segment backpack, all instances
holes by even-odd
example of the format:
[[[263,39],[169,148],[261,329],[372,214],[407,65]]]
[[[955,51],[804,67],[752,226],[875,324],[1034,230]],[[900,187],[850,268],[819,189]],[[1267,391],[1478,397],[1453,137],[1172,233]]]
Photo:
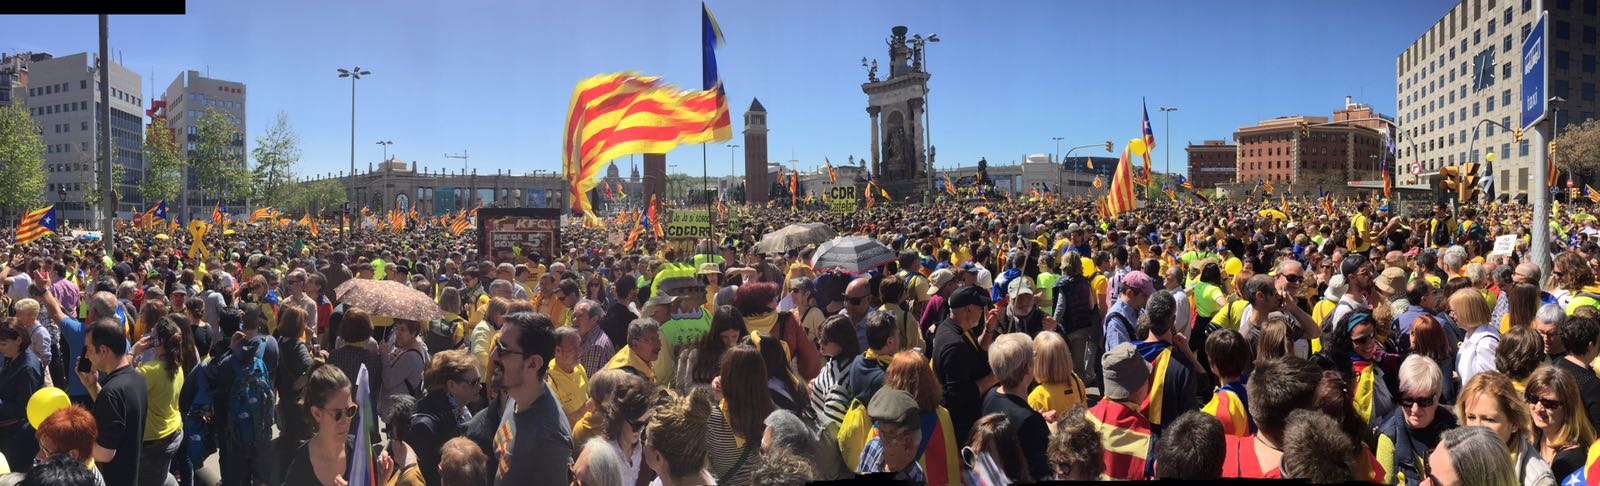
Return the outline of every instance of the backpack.
[[[442,351],[462,348],[465,340],[457,340],[457,336],[460,335],[460,328],[465,321],[461,317],[446,320],[442,319],[430,321],[427,330],[422,337],[423,341],[429,350],[436,353]]]
[[[240,355],[235,355],[236,359],[244,359],[233,363],[233,379],[227,395],[232,433],[232,439],[238,444],[246,447],[255,443],[256,437],[266,438],[271,436],[273,414],[274,394],[271,377],[261,356],[262,350],[256,347],[256,353],[246,358]]]
[[[218,448],[213,431],[213,407],[209,375],[202,370],[212,366],[212,362],[208,361],[196,367],[196,372],[191,374],[189,379],[195,383],[195,393],[190,405],[184,412],[183,421],[183,431],[188,448],[188,460],[193,464],[203,464],[208,457],[217,452]]]

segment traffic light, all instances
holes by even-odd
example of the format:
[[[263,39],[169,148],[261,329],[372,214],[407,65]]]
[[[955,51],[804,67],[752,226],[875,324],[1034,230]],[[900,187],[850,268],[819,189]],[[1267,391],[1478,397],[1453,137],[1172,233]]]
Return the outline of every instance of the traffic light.
[[[1548,143],[1547,150],[1547,156],[1553,156],[1556,152],[1556,145],[1554,139]]]
[[[1479,164],[1475,162],[1470,162],[1462,165],[1458,177],[1460,181],[1458,184],[1458,200],[1463,202],[1475,200],[1479,189]]]
[[[1445,191],[1459,193],[1460,183],[1459,185],[1460,168],[1455,166],[1444,167],[1439,170],[1439,174],[1443,179],[1441,183],[1441,189]]]
[[[1521,142],[1523,138],[1523,130],[1520,128],[1514,128],[1513,130],[1514,142]]]
[[[1105,142],[1105,148],[1107,153],[1112,153],[1113,151],[1113,142],[1109,140]]]
[[[1304,122],[1297,123],[1298,125],[1301,138],[1308,137],[1309,131],[1309,125]]]

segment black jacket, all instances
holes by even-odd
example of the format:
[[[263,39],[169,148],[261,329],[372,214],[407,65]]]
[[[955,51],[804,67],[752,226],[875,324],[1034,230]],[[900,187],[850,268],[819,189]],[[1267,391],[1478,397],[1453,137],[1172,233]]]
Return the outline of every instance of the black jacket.
[[[442,389],[431,391],[416,403],[416,407],[406,439],[417,455],[418,464],[428,485],[438,485],[440,481],[438,470],[442,446],[450,440],[461,435],[465,429],[466,421],[453,405],[447,391]]]
[[[626,343],[628,324],[639,316],[631,311],[624,302],[619,301],[611,304],[606,310],[599,322],[600,327],[612,343]]]

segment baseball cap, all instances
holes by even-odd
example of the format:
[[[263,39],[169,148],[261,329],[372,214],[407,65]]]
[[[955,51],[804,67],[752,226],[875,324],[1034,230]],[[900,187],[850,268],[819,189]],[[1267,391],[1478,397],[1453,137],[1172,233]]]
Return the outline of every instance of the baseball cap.
[[[969,262],[963,262],[960,267],[963,271],[971,273],[976,273],[979,271],[976,265],[972,262],[968,261]]]
[[[1155,291],[1152,280],[1144,272],[1136,270],[1125,274],[1122,278],[1122,288],[1134,288],[1139,290],[1146,295],[1152,295]]]
[[[1009,298],[1016,298],[1022,295],[1026,294],[1030,295],[1034,293],[1032,286],[1023,278],[1014,278],[1007,286],[1007,290]]]
[[[930,284],[927,290],[927,294],[931,296],[937,294],[939,288],[953,280],[956,276],[953,272],[947,269],[940,269],[933,272],[929,277]]]
[[[975,305],[985,306],[989,304],[988,293],[976,286],[965,286],[955,291],[950,300],[950,307],[952,310],[968,306]]]

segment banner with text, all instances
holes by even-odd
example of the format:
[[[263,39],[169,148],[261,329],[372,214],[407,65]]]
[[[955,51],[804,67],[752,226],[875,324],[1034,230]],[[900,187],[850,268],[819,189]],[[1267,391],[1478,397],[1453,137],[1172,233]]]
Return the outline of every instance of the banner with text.
[[[711,230],[709,212],[705,210],[674,210],[671,214],[671,219],[666,225],[664,230],[666,238],[673,239],[695,239],[710,238],[712,234]]]
[[[561,210],[540,208],[485,208],[478,209],[479,243],[479,254],[497,262],[509,262],[519,255],[526,256],[536,252],[542,257],[551,258],[559,255]]]
[[[841,186],[830,189],[828,194],[830,211],[834,213],[847,214],[856,212],[858,204],[857,199],[859,191],[858,188],[851,186]]]

